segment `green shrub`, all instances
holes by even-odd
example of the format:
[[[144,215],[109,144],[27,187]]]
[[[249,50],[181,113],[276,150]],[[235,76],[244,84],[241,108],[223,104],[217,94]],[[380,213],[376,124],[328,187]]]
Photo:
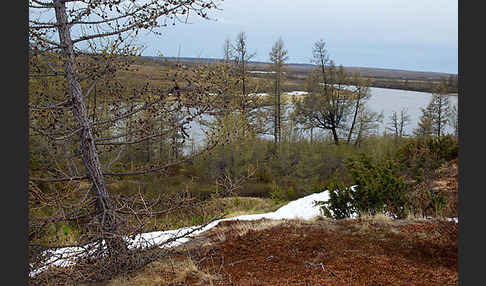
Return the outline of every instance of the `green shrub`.
[[[360,213],[367,213],[373,215],[379,212],[386,212],[395,217],[402,218],[406,216],[407,202],[407,196],[409,187],[405,182],[398,174],[398,166],[391,160],[387,160],[380,162],[373,161],[369,156],[362,154],[356,159],[351,159],[347,161],[346,165],[353,179],[353,184],[356,185],[355,192],[353,193],[354,205]]]
[[[317,202],[317,205],[320,205],[322,210],[323,214],[327,217],[338,219],[348,218],[357,211],[354,206],[354,200],[352,194],[353,190],[348,187],[344,186],[345,185],[334,180],[333,180],[324,186],[324,190],[329,190],[330,199],[326,202]]]
[[[428,191],[430,192],[427,192],[430,203],[434,210],[435,216],[442,216],[442,212],[446,205],[447,205],[447,201],[444,195],[440,192]]]
[[[400,165],[403,173],[420,182],[426,180],[432,176],[434,171],[438,168],[445,162],[452,160],[458,157],[458,140],[452,136],[444,136],[442,137],[434,137],[413,139],[409,142],[398,149],[396,153],[396,159]]]
[[[388,214],[397,218],[402,218],[406,217],[408,208],[408,202],[407,198],[409,187],[398,175],[397,168],[393,161],[389,160],[381,162],[376,162],[369,156],[362,154],[358,158],[347,160],[346,167],[352,176],[354,188],[346,187],[343,183],[339,183],[335,180],[331,181],[323,187],[330,192],[330,199],[326,202],[320,202],[324,215],[338,219],[347,218],[353,213],[374,215],[379,212],[389,213]]]

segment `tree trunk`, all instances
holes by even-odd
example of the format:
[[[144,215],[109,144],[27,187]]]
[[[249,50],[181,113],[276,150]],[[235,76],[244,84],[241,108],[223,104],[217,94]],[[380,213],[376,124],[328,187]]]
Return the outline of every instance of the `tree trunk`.
[[[437,125],[437,137],[440,137],[441,130],[442,126],[442,98],[439,97],[438,103],[439,102],[438,106],[438,111],[437,118],[438,116]]]
[[[274,101],[274,146],[275,150],[277,149],[278,137],[278,112],[277,108],[278,104],[278,99],[277,101],[278,93],[277,82],[275,79],[275,88],[274,92],[275,96]]]
[[[243,96],[246,96],[246,87],[245,83],[246,77],[245,60],[245,54],[244,49],[241,54],[242,72],[242,88]]]
[[[83,162],[86,168],[87,174],[92,184],[92,196],[96,197],[96,211],[103,233],[113,233],[116,229],[116,223],[112,211],[112,203],[108,194],[105,184],[101,166],[95,144],[85,104],[79,79],[76,74],[74,63],[74,50],[70,32],[70,27],[67,22],[67,16],[65,2],[58,0],[54,2],[60,42],[62,48],[61,52],[63,57],[65,58],[64,69],[69,90],[70,98],[72,102],[72,110],[75,120],[79,123],[81,128],[80,135],[80,146]],[[109,249],[114,245],[107,240],[107,245]]]
[[[336,129],[334,126],[332,129],[331,127],[332,135],[333,133],[333,137],[335,144],[335,145],[339,145],[339,141]]]
[[[277,83],[277,114],[278,138],[278,142],[280,145],[281,141],[281,107],[280,92],[281,94],[280,85],[280,75],[276,75],[278,76]]]
[[[351,139],[352,134],[355,124],[358,112],[359,106],[361,96],[358,92],[358,96],[357,100],[354,114],[353,119],[348,136],[347,140],[347,144],[349,144]]]

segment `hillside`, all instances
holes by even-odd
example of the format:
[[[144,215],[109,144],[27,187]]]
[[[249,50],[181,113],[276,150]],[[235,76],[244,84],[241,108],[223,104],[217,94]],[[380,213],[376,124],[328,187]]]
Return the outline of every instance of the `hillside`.
[[[453,79],[454,83],[450,91],[452,93],[457,93],[457,74],[453,74],[438,72],[430,72],[393,69],[370,67],[364,67],[344,66],[344,71],[350,74],[357,72],[363,77],[371,79],[371,85],[374,87],[399,89],[417,91],[431,92],[432,86],[436,84],[441,80],[448,80]],[[294,81],[289,85],[292,87],[302,87],[307,76],[316,66],[312,64],[294,63],[289,63],[285,65],[287,72],[287,81]],[[184,64],[205,63],[213,63],[221,61],[221,59],[212,58],[170,57],[160,58],[162,57],[141,57],[138,63],[151,64],[163,64],[163,59],[172,62],[176,61]],[[269,62],[249,61],[249,69],[252,71],[268,71],[270,64]],[[265,77],[265,74],[252,74],[252,76],[257,78]]]
[[[223,222],[186,246],[176,249],[167,256],[147,266],[143,271],[120,277],[102,285],[112,286],[129,285],[305,285],[458,285],[458,265],[457,242],[458,228],[456,223],[437,220],[390,220],[382,216],[357,219],[336,220],[322,219],[308,221],[298,220],[288,220],[282,221],[262,220],[250,222],[235,221]]]
[[[299,219],[275,220],[264,218],[252,221],[240,220],[221,221],[214,227],[182,246],[173,250],[170,255],[153,263],[140,272],[119,277],[104,285],[112,286],[127,285],[390,285],[458,285],[458,226],[456,222],[437,219],[410,218],[396,221],[379,214],[374,216],[366,216],[356,219],[335,220],[321,217],[305,220]],[[445,213],[457,216],[458,182],[457,160],[452,160],[441,167],[437,172],[438,176],[432,182],[432,189],[446,191],[450,200]],[[289,207],[297,212],[306,204],[305,197],[279,209],[283,213],[288,213]]]
[[[339,285],[458,285],[458,223],[449,219],[412,217],[394,220],[382,214],[351,219],[338,220],[322,217],[314,201],[328,199],[326,192],[315,193],[291,202],[271,212],[256,214],[233,216],[214,222],[192,235],[192,239],[182,238],[175,247],[152,250],[158,259],[138,271],[124,274],[106,282],[85,284],[93,286],[148,285]],[[452,160],[441,167],[431,185],[433,190],[447,192],[450,199],[443,215],[457,217],[458,179],[457,160]],[[164,232],[148,233],[143,241],[157,240],[164,237]],[[240,208],[245,200],[247,205],[269,205],[265,202],[241,198]],[[39,281],[53,279],[48,273],[42,273]],[[73,277],[72,271],[68,266],[64,274]]]

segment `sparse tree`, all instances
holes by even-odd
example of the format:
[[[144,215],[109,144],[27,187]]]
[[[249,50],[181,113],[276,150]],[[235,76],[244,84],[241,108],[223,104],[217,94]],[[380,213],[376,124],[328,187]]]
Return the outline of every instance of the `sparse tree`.
[[[407,110],[405,109],[401,109],[399,114],[395,111],[390,115],[389,120],[388,127],[385,128],[390,131],[394,133],[395,138],[401,138],[407,135],[406,133],[405,135],[405,126],[409,124],[410,120],[410,116],[407,114]]]
[[[355,102],[353,119],[352,120],[347,139],[347,144],[349,144],[351,140],[352,134],[353,134],[357,118],[360,111],[365,107],[365,103],[371,96],[369,92],[370,81],[364,79],[359,76],[359,73],[355,73],[353,76],[353,81],[354,87],[352,91],[353,93],[353,99]]]
[[[365,108],[361,108],[358,115],[357,126],[357,133],[354,145],[359,147],[362,141],[363,141],[365,137],[372,135],[377,135],[378,129],[383,120],[383,114],[371,111]]]
[[[330,62],[329,55],[327,50],[325,40],[321,39],[317,41],[314,44],[312,52],[312,57],[313,55],[311,62],[318,66],[321,72],[321,75],[322,83],[325,84],[327,83],[327,77],[326,68]]]
[[[223,45],[223,58],[226,63],[229,63],[233,57],[233,53],[232,46],[230,38],[226,38]]]
[[[274,139],[275,147],[277,147],[277,144],[281,142],[281,101],[280,97],[282,89],[281,86],[283,80],[284,74],[284,64],[288,58],[288,53],[284,46],[283,38],[279,38],[274,44],[270,53],[269,54],[270,60],[272,64],[271,69],[273,73],[275,87],[274,90],[274,96],[275,100],[274,105]]]
[[[419,120],[417,128],[413,131],[414,135],[418,137],[429,137],[433,135],[433,126],[432,111],[428,108],[422,108],[422,114]]]
[[[233,52],[233,59],[235,63],[239,77],[241,81],[242,95],[245,96],[248,94],[247,86],[248,68],[248,63],[255,55],[255,53],[249,53],[247,41],[247,37],[245,32],[241,31],[242,32],[238,33],[234,43],[231,49]]]
[[[422,115],[420,118],[417,129],[414,132],[415,135],[420,137],[435,136],[439,137],[443,135],[446,127],[449,124],[451,115],[451,107],[448,94],[447,96],[447,87],[446,83],[443,79],[439,84],[439,85],[433,88],[433,92],[431,100],[426,108],[422,108]]]
[[[134,104],[124,105],[126,95],[123,85],[116,77],[118,71],[128,69],[133,55],[139,53],[132,43],[141,30],[152,30],[178,22],[180,18],[193,13],[208,19],[208,11],[216,8],[216,1],[203,0],[187,1],[139,1],[135,0],[81,1],[54,0],[50,1],[29,0],[29,83],[33,88],[30,104],[30,136],[49,151],[38,156],[58,160],[64,156],[58,156],[61,149],[70,150],[65,153],[66,162],[56,161],[55,168],[33,169],[30,179],[30,192],[42,190],[36,184],[60,187],[59,182],[69,182],[64,186],[72,186],[71,182],[86,181],[90,184],[89,192],[73,195],[79,202],[56,200],[56,204],[67,204],[60,207],[61,216],[51,218],[51,222],[62,221],[73,221],[83,218],[93,218],[88,225],[97,229],[86,237],[87,242],[95,242],[99,246],[98,250],[112,258],[120,257],[127,247],[121,236],[123,225],[119,217],[131,203],[127,201],[119,206],[107,190],[105,177],[142,174],[162,170],[168,167],[148,165],[133,171],[122,172],[109,170],[114,159],[110,155],[115,148],[133,145],[150,146],[150,140],[167,134],[168,130],[158,129],[148,123],[155,119],[189,107],[181,124],[169,128],[183,131],[189,122],[209,109],[208,93],[212,75],[198,71],[182,75],[176,72],[168,76],[174,78],[172,87],[164,89],[153,88],[145,86],[137,90],[131,100]],[[87,107],[96,85],[104,85],[105,91],[102,104],[98,101],[93,104],[93,114]],[[197,86],[180,86],[176,79],[189,82],[199,78],[208,82]],[[47,224],[31,223],[32,238]],[[71,172],[66,173],[63,169],[67,164],[84,168],[77,173]],[[43,92],[37,89],[42,80],[49,84]],[[131,128],[123,129],[129,118],[134,118]],[[49,187],[52,191],[57,187]],[[40,174],[44,177],[34,177]]]
[[[350,92],[345,90],[344,86],[347,82],[347,77],[342,66],[338,68],[329,60],[324,40],[319,40],[314,44],[313,53],[313,62],[318,64],[315,70],[308,76],[307,87],[309,94],[304,98],[302,102],[297,102],[295,108],[296,119],[298,123],[307,127],[311,126],[331,131],[335,145],[339,145],[339,131],[344,129],[352,107],[352,97]]]
[[[432,126],[434,134],[439,137],[442,136],[447,125],[450,117],[451,107],[449,97],[447,94],[447,86],[444,80],[439,85],[434,91],[431,101],[427,107],[430,112],[432,122]]]

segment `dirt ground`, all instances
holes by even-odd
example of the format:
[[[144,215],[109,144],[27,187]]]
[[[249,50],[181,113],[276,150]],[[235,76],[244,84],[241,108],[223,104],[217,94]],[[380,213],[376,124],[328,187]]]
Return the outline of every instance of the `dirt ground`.
[[[384,285],[458,285],[458,223],[433,219],[426,220],[420,219],[394,220],[380,215],[355,219],[334,220],[323,218],[310,221],[294,220],[225,221],[182,246],[170,251],[171,255],[150,264],[141,271],[97,285],[117,286],[124,285],[253,285],[352,285],[378,286]],[[434,181],[432,187],[447,194],[449,203],[445,211],[450,215],[457,216],[458,179],[457,164],[453,162],[440,170],[438,178]]]
[[[266,228],[257,228],[263,221],[252,222],[254,229],[245,221],[244,233],[240,226],[242,222],[224,222],[208,232],[193,246],[190,257],[195,270],[187,272],[182,276],[170,271],[170,267],[158,270],[158,275],[165,275],[167,283],[157,283],[151,285],[458,285],[458,264],[457,243],[458,225],[453,222],[434,220],[412,220],[392,221],[377,217],[354,220],[334,220],[322,219],[309,222],[301,221],[287,221],[270,225]]]

